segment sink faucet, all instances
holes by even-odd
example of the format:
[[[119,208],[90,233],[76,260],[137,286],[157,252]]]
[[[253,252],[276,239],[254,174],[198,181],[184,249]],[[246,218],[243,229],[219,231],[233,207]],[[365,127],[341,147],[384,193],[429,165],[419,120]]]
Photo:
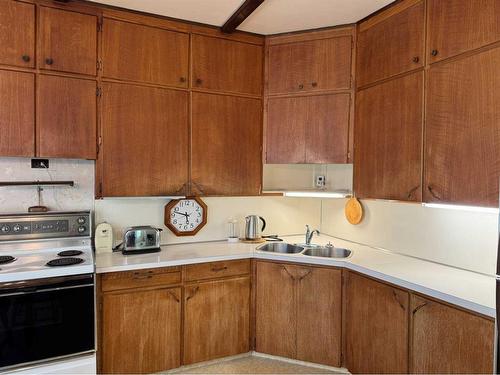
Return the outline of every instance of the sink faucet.
[[[306,229],[305,240],[306,245],[310,245],[311,243],[312,238],[315,232],[318,236],[320,234],[319,230],[315,230],[317,229],[311,231],[309,225],[306,225]]]

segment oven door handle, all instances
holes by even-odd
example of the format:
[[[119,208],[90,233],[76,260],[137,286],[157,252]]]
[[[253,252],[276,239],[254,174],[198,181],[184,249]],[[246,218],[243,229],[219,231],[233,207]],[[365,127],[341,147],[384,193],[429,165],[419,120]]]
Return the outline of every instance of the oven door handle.
[[[0,298],[5,297],[9,297],[14,296],[31,294],[56,291],[71,289],[86,287],[92,287],[95,285],[93,284],[84,284],[80,285],[76,285],[63,287],[47,288],[27,288],[24,290],[17,291],[10,293],[0,294]]]

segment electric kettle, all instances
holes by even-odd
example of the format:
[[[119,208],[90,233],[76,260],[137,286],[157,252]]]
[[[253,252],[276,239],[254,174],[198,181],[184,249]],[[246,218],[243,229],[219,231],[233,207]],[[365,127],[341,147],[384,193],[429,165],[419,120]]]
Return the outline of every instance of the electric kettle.
[[[250,215],[245,218],[246,221],[245,234],[246,239],[251,240],[257,240],[261,238],[261,234],[264,229],[265,229],[266,225],[266,221],[261,216],[255,215]],[[260,227],[259,219],[262,223],[262,227]]]

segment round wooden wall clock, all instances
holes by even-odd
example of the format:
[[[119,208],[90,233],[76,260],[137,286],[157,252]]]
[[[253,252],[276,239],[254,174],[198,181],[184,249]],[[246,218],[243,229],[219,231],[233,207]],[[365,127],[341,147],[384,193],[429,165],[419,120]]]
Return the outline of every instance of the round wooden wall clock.
[[[207,222],[207,206],[199,197],[187,197],[187,198],[171,200],[165,207],[165,211],[164,215],[165,225],[177,236],[191,236],[196,234]]]

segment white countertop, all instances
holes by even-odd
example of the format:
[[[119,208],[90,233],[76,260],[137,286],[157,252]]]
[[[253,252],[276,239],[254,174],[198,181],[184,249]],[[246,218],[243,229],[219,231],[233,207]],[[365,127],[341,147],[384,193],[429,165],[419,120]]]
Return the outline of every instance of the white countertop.
[[[96,273],[102,273],[190,264],[226,260],[252,258],[277,260],[293,262],[344,267],[450,303],[495,318],[495,277],[476,273],[357,244],[325,235],[314,237],[313,243],[325,244],[330,240],[334,246],[352,249],[353,253],[348,259],[337,259],[313,257],[297,254],[281,254],[269,253],[255,250],[261,244],[229,243],[224,241],[182,244],[162,246],[162,251],[158,253],[142,254],[124,256],[120,252],[96,254]],[[284,241],[290,243],[300,243],[304,241],[304,236],[283,236]]]

